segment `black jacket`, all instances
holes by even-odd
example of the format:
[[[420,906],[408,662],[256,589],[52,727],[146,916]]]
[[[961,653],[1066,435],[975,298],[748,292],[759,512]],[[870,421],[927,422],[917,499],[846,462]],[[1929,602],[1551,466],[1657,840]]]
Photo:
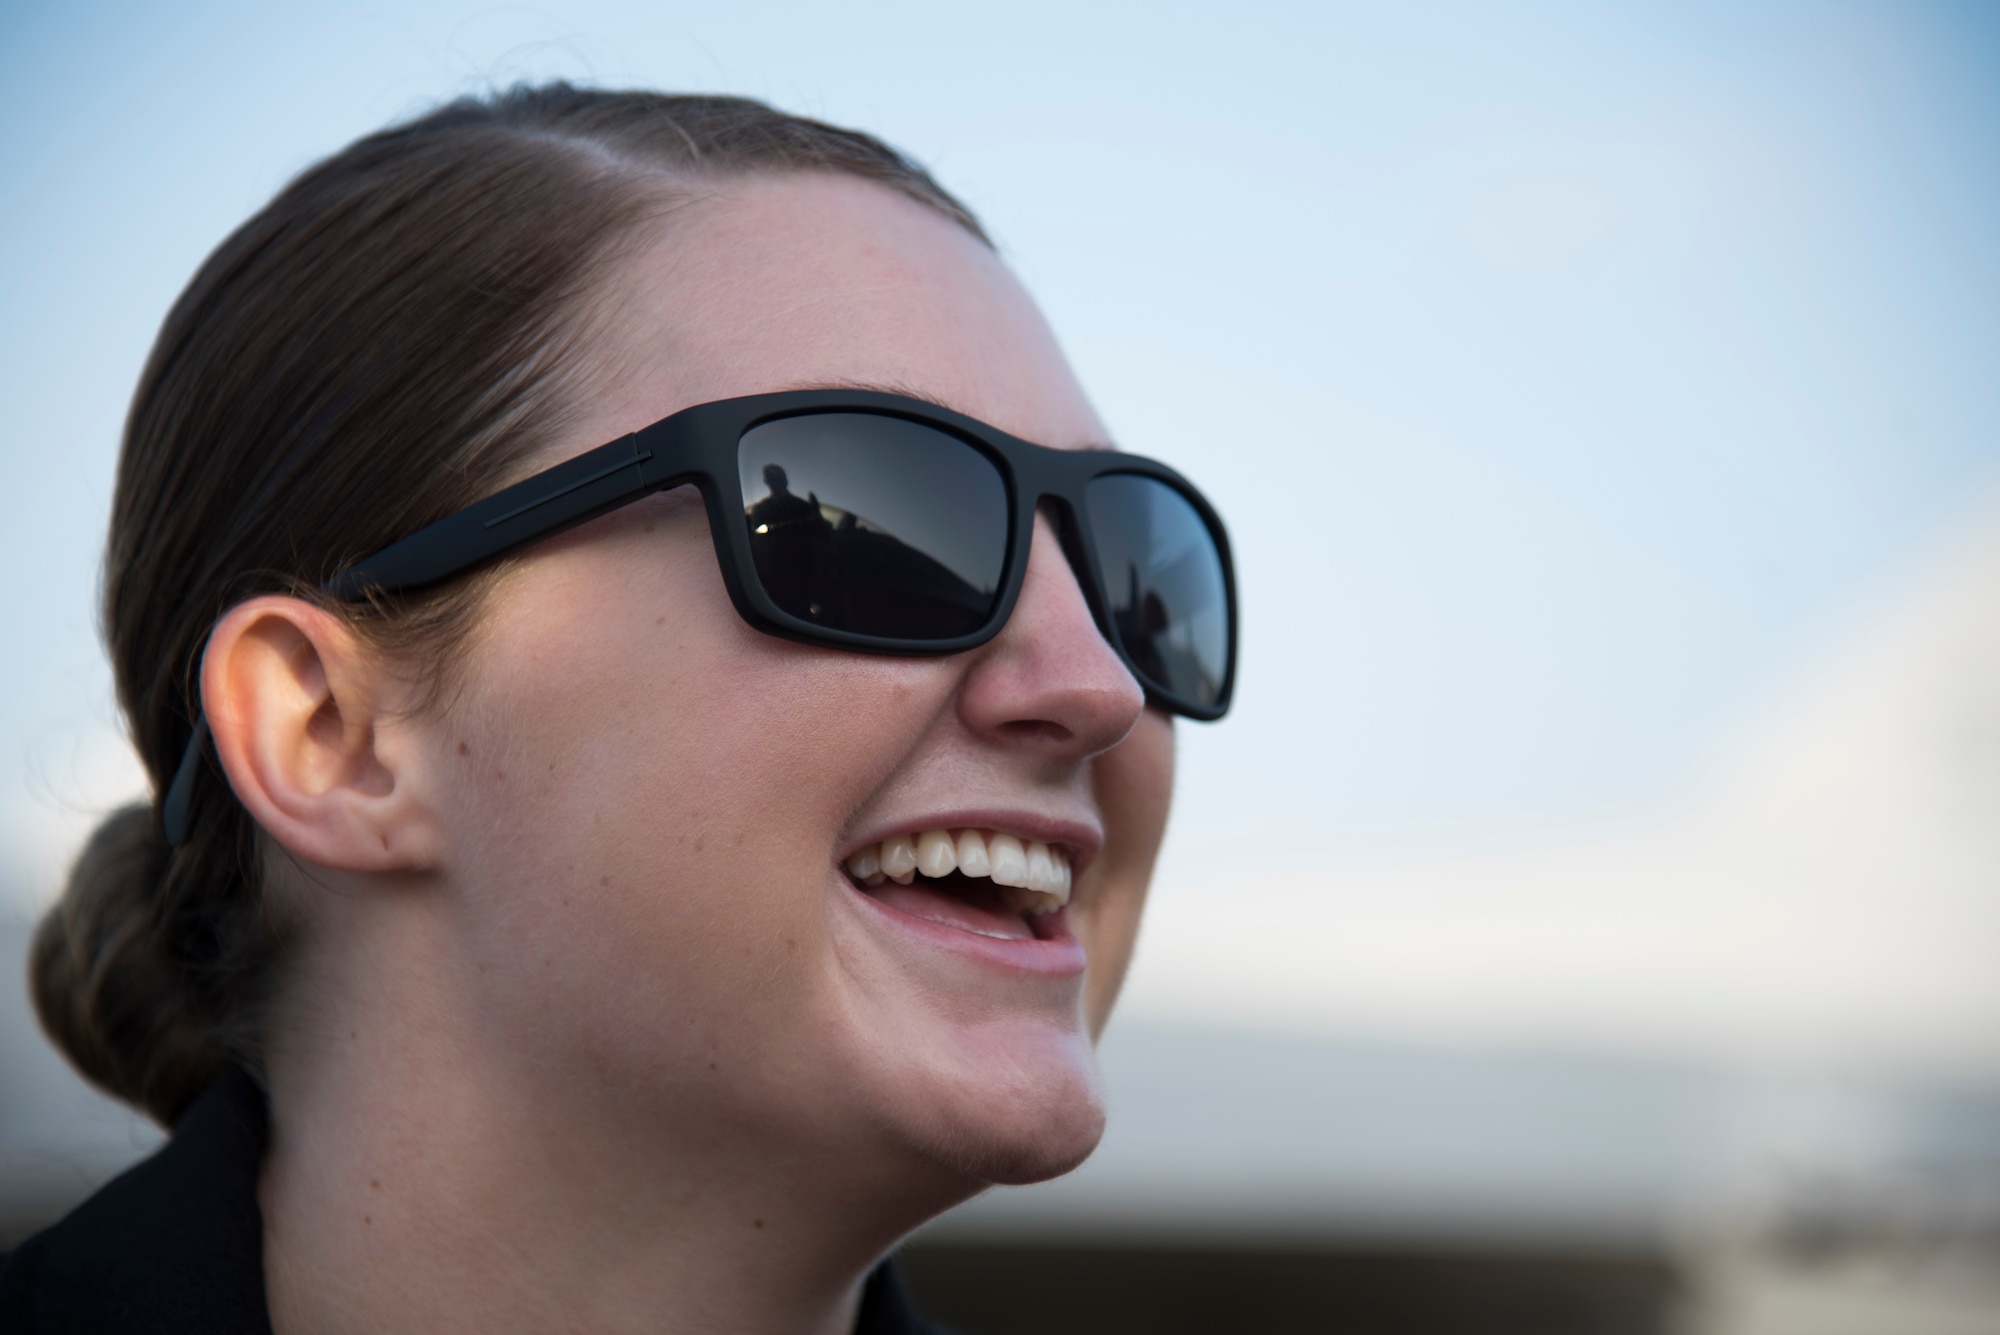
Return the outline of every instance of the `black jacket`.
[[[262,1224],[256,1188],[268,1133],[265,1098],[247,1076],[233,1071],[201,1094],[176,1124],[173,1136],[159,1152],[115,1179],[63,1220],[27,1241],[10,1257],[0,1255],[0,1335],[271,1335],[262,1266]],[[855,1335],[938,1335],[913,1316],[893,1268],[886,1262],[868,1278]]]

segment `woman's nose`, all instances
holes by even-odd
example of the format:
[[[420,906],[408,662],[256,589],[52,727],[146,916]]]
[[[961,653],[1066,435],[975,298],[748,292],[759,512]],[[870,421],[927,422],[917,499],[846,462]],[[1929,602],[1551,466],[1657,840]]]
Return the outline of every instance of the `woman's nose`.
[[[960,716],[977,733],[1059,754],[1087,757],[1114,747],[1133,728],[1145,705],[1143,689],[1098,629],[1076,577],[1046,516],[1037,516],[1024,586],[1007,624],[993,641],[981,649],[959,697]]]

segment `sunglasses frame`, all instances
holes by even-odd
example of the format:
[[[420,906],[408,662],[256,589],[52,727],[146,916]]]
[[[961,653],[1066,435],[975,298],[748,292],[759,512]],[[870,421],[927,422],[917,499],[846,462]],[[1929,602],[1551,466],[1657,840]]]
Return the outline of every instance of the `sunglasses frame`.
[[[1100,632],[1146,691],[1147,703],[1204,722],[1226,714],[1235,680],[1238,612],[1233,563],[1225,527],[1208,500],[1175,470],[1150,458],[1106,450],[1061,450],[1019,439],[951,409],[902,395],[859,389],[807,389],[746,396],[700,404],[535,474],[383,548],[327,581],[321,591],[341,600],[411,591],[442,582],[655,493],[692,483],[703,497],[721,576],[738,615],[759,631],[797,642],[899,656],[945,656],[976,648],[994,638],[1010,619],[1024,583],[1036,514],[1049,501],[1059,539]],[[909,639],[871,635],[820,626],[786,612],[771,599],[758,580],[746,525],[737,453],[742,436],[757,425],[784,418],[833,412],[870,414],[901,419],[944,432],[980,452],[995,465],[1006,489],[1009,509],[1008,543],[994,610],[979,630],[947,639]],[[1118,473],[1151,478],[1171,487],[1191,505],[1207,529],[1220,562],[1227,605],[1227,646],[1223,678],[1213,705],[1184,700],[1154,683],[1136,666],[1111,616],[1089,523],[1086,489],[1093,480]],[[182,842],[193,777],[208,730],[200,719],[162,807],[170,843]]]

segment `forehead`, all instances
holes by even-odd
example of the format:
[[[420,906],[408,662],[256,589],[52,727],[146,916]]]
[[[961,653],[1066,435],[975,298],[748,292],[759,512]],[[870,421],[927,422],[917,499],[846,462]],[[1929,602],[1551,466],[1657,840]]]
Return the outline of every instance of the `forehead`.
[[[1101,443],[1105,435],[1037,308],[1005,265],[979,240],[929,208],[877,185],[832,174],[802,173],[704,184],[692,200],[666,213],[609,279],[610,304],[597,351],[610,388],[598,411],[624,420],[592,423],[613,435],[696,403],[805,385],[851,383],[901,388],[951,405],[1016,435],[1059,447]]]

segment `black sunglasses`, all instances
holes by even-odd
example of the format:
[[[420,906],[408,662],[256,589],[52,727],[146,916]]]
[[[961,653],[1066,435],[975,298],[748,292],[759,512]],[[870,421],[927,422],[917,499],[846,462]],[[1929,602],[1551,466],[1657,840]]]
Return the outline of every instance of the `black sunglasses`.
[[[737,612],[760,631],[805,643],[896,655],[945,655],[981,646],[1005,626],[1023,585],[1037,509],[1044,501],[1100,630],[1159,708],[1208,721],[1226,713],[1233,683],[1238,611],[1225,526],[1208,501],[1174,470],[1150,459],[1109,451],[1052,449],[1020,440],[954,411],[911,398],[867,390],[805,390],[742,397],[699,405],[537,474],[381,550],[328,581],[322,591],[342,600],[435,584],[658,491],[693,483],[704,498],[721,573]],[[200,718],[162,804],[168,842],[181,844],[208,728]]]

